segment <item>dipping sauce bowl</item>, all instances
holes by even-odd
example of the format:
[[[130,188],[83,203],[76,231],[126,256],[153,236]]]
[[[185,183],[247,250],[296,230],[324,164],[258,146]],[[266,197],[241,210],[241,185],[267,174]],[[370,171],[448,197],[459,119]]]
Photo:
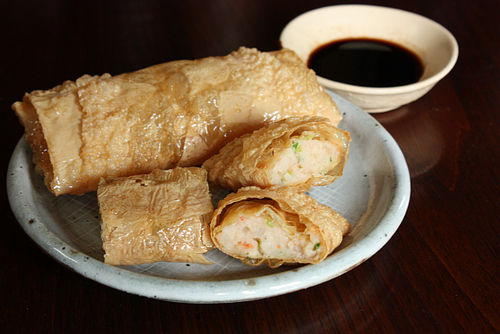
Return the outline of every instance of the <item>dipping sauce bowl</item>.
[[[452,34],[441,25],[423,16],[402,10],[386,7],[366,5],[337,5],[317,9],[307,12],[297,17],[287,24],[280,36],[281,47],[295,51],[302,60],[309,64],[310,57],[320,48],[334,42],[348,40],[369,40],[383,42],[397,46],[409,51],[418,57],[422,66],[422,74],[416,82],[403,84],[398,86],[382,87],[359,85],[337,81],[318,75],[318,81],[326,88],[346,98],[367,112],[373,113],[389,111],[414,101],[426,94],[433,86],[449,73],[454,66],[458,58],[458,43]],[[326,65],[334,67],[348,66],[339,61]],[[366,65],[360,62],[360,66]]]

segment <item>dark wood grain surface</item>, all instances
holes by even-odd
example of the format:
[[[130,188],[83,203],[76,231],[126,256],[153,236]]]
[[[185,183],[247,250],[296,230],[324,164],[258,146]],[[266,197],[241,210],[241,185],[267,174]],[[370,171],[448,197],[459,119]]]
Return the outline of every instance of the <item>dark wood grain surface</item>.
[[[385,247],[360,266],[329,282],[290,294],[252,302],[209,305],[184,304],[161,301],[125,293],[97,283],[67,269],[42,252],[23,231],[11,211],[5,190],[1,191],[0,268],[0,332],[11,333],[380,333],[496,333],[500,331],[499,253],[500,243],[500,139],[500,2],[487,0],[383,0],[370,3],[404,9],[429,17],[447,27],[457,38],[460,48],[459,60],[453,71],[422,99],[396,110],[374,116],[393,136],[403,151],[411,173],[412,191],[410,206],[400,228]],[[69,79],[73,80],[85,73],[94,74],[128,72],[166,61],[227,54],[241,46],[255,47],[263,51],[278,50],[280,30],[295,16],[314,8],[339,3],[334,1],[257,1],[253,0],[175,1],[129,0],[117,1],[0,1],[0,103],[2,114],[1,184],[4,190],[8,160],[23,130],[10,106],[25,93],[37,89],[48,89]]]

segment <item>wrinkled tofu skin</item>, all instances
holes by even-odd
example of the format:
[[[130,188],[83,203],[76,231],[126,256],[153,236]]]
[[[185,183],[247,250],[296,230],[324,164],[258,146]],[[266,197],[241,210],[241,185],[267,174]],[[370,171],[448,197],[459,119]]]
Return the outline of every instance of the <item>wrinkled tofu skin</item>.
[[[265,188],[276,186],[284,186],[293,188],[297,191],[304,192],[315,186],[322,186],[330,184],[342,175],[343,169],[348,157],[350,138],[349,133],[334,126],[324,117],[291,117],[275,123],[270,124],[250,134],[237,138],[222,148],[220,152],[206,161],[202,166],[209,171],[209,180],[221,186],[236,191],[241,187],[254,186]]]
[[[294,116],[317,115],[327,117],[334,126],[341,121],[341,115],[331,98],[318,83],[315,75],[294,52],[287,49],[268,53],[243,47],[225,57],[211,57],[193,61],[183,60],[157,65],[134,72],[113,76],[106,74],[99,76],[86,75],[46,91],[35,91],[25,95],[23,101],[14,103],[13,107],[26,130],[26,136],[34,153],[34,160],[38,169],[45,177],[45,183],[54,194],[80,194],[96,190],[100,178],[126,176],[179,166],[198,166],[234,138],[281,119]]]
[[[339,214],[328,206],[320,204],[314,199],[302,193],[298,193],[289,188],[277,187],[266,189],[255,187],[241,188],[237,193],[232,193],[220,202],[214,213],[211,223],[211,233],[214,244],[223,252],[249,265],[255,266],[266,264],[273,269],[286,263],[316,264],[322,261],[338,247],[350,230],[350,224]]]
[[[202,255],[214,246],[210,236],[209,224],[214,210],[209,192],[206,171],[201,168],[194,167],[178,168],[168,170],[155,170],[149,174],[126,177],[102,179],[97,192],[102,224],[101,234],[105,253],[104,257],[105,263],[113,265],[134,265],[164,261],[169,262],[184,262],[212,264]]]

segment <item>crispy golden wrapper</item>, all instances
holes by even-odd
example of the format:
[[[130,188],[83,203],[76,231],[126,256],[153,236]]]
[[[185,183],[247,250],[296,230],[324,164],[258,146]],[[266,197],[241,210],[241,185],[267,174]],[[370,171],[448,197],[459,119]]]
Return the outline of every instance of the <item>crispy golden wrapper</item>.
[[[292,117],[267,125],[251,134],[244,135],[235,139],[222,148],[219,153],[207,160],[202,166],[209,171],[209,181],[234,191],[245,186],[257,186],[261,188],[266,188],[274,186],[285,186],[293,188],[297,191],[304,192],[315,186],[322,186],[330,184],[342,175],[343,169],[348,157],[350,137],[349,133],[334,126],[324,117]]]
[[[218,204],[211,221],[211,234],[214,244],[223,252],[249,265],[256,266],[266,263],[270,268],[275,268],[285,263],[316,264],[324,260],[342,241],[344,236],[350,232],[350,224],[339,214],[328,206],[319,203],[313,198],[285,187],[278,187],[266,189],[251,186],[242,188],[236,193],[231,193]]]
[[[13,108],[24,126],[34,157],[37,170],[44,175],[47,187],[55,194],[80,194],[95,190],[101,177],[127,176],[180,166],[198,166],[232,139],[280,119],[293,116],[316,115],[327,117],[335,126],[342,119],[338,108],[316,79],[315,73],[307,67],[293,51],[283,50],[266,53],[244,47],[224,57],[210,57],[194,61],[182,60],[161,64],[134,72],[113,76],[106,74],[99,76],[84,75],[75,81],[67,81],[61,85],[46,91],[39,90],[25,94],[23,101],[14,103]]]
[[[209,230],[209,223],[214,209],[208,187],[206,170],[196,167],[177,168],[169,170],[155,170],[149,174],[128,177],[101,179],[97,193],[102,222],[102,234],[105,263],[113,265],[133,265],[163,261],[170,262],[187,262],[207,264],[213,263],[204,258],[203,254],[213,247]]]

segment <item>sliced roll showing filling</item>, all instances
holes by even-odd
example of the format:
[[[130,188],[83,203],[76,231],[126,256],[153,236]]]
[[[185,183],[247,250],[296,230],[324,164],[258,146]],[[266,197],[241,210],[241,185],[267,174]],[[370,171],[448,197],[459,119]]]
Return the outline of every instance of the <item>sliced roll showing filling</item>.
[[[286,263],[316,264],[324,260],[342,242],[343,238],[350,230],[350,224],[339,214],[328,206],[319,203],[313,198],[301,193],[297,193],[288,188],[278,187],[263,189],[256,187],[246,187],[229,195],[219,203],[211,222],[211,233],[214,243],[222,252],[239,259],[246,264],[256,266],[265,263],[270,267],[274,268]]]
[[[240,187],[251,186],[257,186],[261,188],[266,188],[274,186],[283,186],[292,187],[301,192],[307,191],[313,186],[326,185],[331,183],[341,176],[348,156],[350,137],[349,133],[334,126],[325,117],[292,117],[279,122],[270,124],[250,134],[240,137],[223,147],[219,153],[205,162],[202,166],[209,171],[209,179],[216,184],[237,191]]]

